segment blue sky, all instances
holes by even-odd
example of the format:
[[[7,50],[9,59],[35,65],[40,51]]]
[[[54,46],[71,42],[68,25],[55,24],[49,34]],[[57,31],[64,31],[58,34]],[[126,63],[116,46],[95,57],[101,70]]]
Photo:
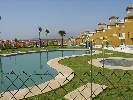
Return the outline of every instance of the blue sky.
[[[50,32],[48,36],[50,38],[59,38],[58,33],[59,30],[64,30],[69,34],[67,37],[71,35],[76,35],[83,31],[88,31],[86,30],[92,31],[96,29],[97,25],[99,22],[103,22],[108,23],[108,18],[113,15],[119,16],[121,20],[124,16],[126,16],[125,8],[129,5],[131,5],[133,1],[131,0],[0,0],[0,16],[2,16],[2,20],[0,22],[0,33],[1,31],[0,38],[3,39],[14,39],[15,37],[19,39],[34,38],[38,38],[38,32],[37,27],[41,26],[50,30]],[[42,38],[46,38],[45,37],[42,33]]]

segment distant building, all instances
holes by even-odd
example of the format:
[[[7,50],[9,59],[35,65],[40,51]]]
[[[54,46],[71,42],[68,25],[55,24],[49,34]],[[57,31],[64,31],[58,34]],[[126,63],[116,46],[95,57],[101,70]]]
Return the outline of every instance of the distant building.
[[[92,32],[87,31],[80,33],[80,35],[79,36],[75,38],[75,44],[78,45],[85,45],[86,41],[88,41],[90,37],[94,35],[96,32]]]
[[[37,39],[33,39],[23,40],[19,40],[15,39],[13,40],[0,40],[0,46],[1,50],[3,47],[3,49],[5,48],[9,49],[10,48],[28,48],[35,47],[39,47],[39,40]],[[41,40],[42,46],[43,47],[45,47],[47,44],[48,41],[48,45],[51,46],[56,46],[61,45],[61,39],[49,39],[47,40],[43,39]],[[66,45],[67,45],[68,39],[64,39],[63,44]]]
[[[117,47],[115,46],[126,45],[133,45],[133,27],[132,29],[133,23],[133,5],[130,6],[129,5],[126,9],[127,14],[125,18],[124,16],[124,20],[119,20],[119,17],[115,16],[111,16],[109,19],[109,24],[106,24],[108,25],[102,23],[98,24],[98,28],[96,30],[96,34],[95,34],[89,38],[91,39],[89,40],[93,40],[96,44],[97,45],[101,45],[104,40],[107,44]]]

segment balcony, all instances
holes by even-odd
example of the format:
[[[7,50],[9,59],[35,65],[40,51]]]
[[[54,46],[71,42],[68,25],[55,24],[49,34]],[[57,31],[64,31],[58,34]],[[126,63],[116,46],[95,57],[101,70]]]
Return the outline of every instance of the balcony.
[[[119,37],[120,40],[125,39],[124,37]]]
[[[129,33],[129,38],[132,38],[133,40],[133,33]]]

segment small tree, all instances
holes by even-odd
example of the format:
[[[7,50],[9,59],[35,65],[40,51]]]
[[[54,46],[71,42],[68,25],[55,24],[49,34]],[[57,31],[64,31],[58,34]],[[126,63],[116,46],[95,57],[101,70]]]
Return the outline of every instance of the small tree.
[[[66,34],[66,32],[61,30],[61,31],[58,32],[61,37],[62,37],[61,42],[61,46],[63,49],[63,43],[64,37]]]
[[[20,47],[18,45],[18,39],[16,38],[14,39],[15,43],[15,48],[16,48]]]

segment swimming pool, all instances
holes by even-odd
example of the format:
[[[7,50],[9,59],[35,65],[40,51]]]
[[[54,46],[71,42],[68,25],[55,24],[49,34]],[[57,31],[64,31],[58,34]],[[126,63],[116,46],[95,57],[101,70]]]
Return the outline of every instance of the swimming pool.
[[[47,65],[47,61],[54,58],[59,57],[73,55],[85,54],[87,52],[83,50],[80,51],[59,51],[47,52],[43,52],[28,54],[18,55],[14,56],[2,57],[0,59],[0,92],[12,90],[17,90],[21,88],[29,87],[43,83],[50,80],[54,78],[58,73],[55,69],[52,68]]]
[[[132,67],[133,65],[133,60],[121,59],[105,59],[104,62],[105,65],[117,66],[121,67],[119,66],[128,67]],[[103,60],[99,61],[102,63],[103,63]]]

